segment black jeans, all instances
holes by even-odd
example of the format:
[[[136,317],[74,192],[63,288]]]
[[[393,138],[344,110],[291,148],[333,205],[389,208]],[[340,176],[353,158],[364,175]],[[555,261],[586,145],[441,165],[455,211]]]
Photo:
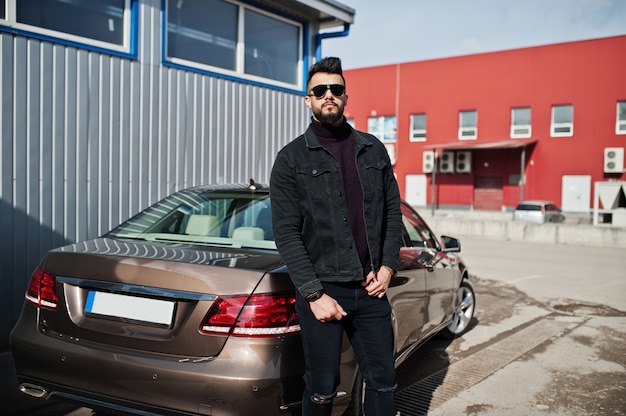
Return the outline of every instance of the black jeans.
[[[343,320],[321,323],[315,318],[310,309],[309,303],[298,293],[296,303],[302,334],[302,339],[306,363],[307,382],[302,402],[304,416],[331,415],[332,403],[339,381],[342,337],[345,330],[356,354],[360,369],[366,382],[364,412],[366,416],[395,416],[394,399],[394,392],[396,388],[393,349],[393,333],[390,320],[391,308],[386,297],[381,299],[370,297],[360,283],[327,283],[323,283],[326,294],[336,299],[348,314]]]

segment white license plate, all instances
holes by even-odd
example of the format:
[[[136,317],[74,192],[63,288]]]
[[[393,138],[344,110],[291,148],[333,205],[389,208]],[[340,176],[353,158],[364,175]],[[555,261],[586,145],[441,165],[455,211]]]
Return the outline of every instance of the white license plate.
[[[127,319],[155,324],[171,326],[173,318],[175,304],[174,302],[148,298],[96,291],[90,290],[88,294],[85,311],[87,313]]]

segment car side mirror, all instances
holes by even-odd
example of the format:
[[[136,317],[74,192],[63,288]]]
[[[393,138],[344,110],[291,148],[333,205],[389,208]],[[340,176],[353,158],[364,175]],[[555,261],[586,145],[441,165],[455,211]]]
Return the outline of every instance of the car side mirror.
[[[461,250],[461,244],[459,239],[448,236],[442,235],[441,238],[441,242],[443,247],[443,251],[446,252],[460,252]]]

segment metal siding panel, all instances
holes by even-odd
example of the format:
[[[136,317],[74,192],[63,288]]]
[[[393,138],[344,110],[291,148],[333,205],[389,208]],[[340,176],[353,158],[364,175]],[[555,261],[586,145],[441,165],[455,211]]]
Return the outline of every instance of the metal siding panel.
[[[16,215],[13,205],[13,166],[14,162],[13,151],[14,143],[13,139],[14,95],[13,40],[12,36],[0,33],[0,103],[2,107],[0,111],[0,132],[2,139],[0,150],[0,225],[3,231],[3,237],[0,241],[0,282],[0,312],[2,316],[11,318],[0,320],[0,331],[2,344],[6,343],[5,339],[19,315],[20,307],[23,301],[24,288],[26,279],[18,275],[13,260],[15,255],[13,242],[15,233],[14,228]]]
[[[26,265],[37,261],[37,254],[39,250],[39,241],[41,237],[41,230],[40,193],[41,163],[42,157],[40,145],[42,130],[42,124],[40,107],[41,91],[41,53],[39,41],[29,40],[27,44],[27,61],[26,72],[27,80],[26,109],[27,113],[26,156],[25,162],[26,166],[26,210],[27,220],[25,236],[26,240]]]
[[[56,44],[53,48],[52,63],[52,94],[51,109],[53,122],[51,143],[52,149],[52,169],[51,182],[50,186],[52,195],[51,208],[52,209],[50,226],[53,233],[50,247],[56,247],[65,244],[64,231],[65,224],[64,220],[65,170],[66,159],[65,154],[66,122],[66,80],[65,76],[67,69],[66,67],[65,48]]]
[[[81,90],[79,87],[79,62],[77,50],[72,48],[65,51],[65,62],[66,68],[65,72],[64,111],[64,115],[65,133],[63,139],[64,170],[63,177],[64,188],[63,197],[63,233],[70,241],[76,241],[78,220],[76,200],[78,193],[77,178],[79,177],[77,168],[78,146],[78,107],[81,103],[78,94]]]
[[[0,85],[2,146],[0,152],[2,223],[8,231],[2,244],[3,255],[0,274],[12,277],[2,282],[2,306],[12,320],[0,328],[0,336],[5,337],[19,314],[26,283],[33,268],[47,249],[99,235],[175,190],[210,182],[244,182],[250,178],[267,183],[276,152],[305,129],[308,122],[308,113],[301,96],[161,65],[161,2],[157,0],[140,0],[139,57],[136,61],[4,33],[0,34]]]
[[[121,101],[121,97],[123,93],[121,89],[121,81],[122,77],[120,59],[114,56],[110,62],[109,110],[111,115],[109,122],[109,129],[108,140],[105,141],[104,146],[108,154],[108,162],[107,167],[108,173],[106,178],[107,196],[106,204],[108,212],[102,231],[103,232],[107,231],[118,224],[119,212],[119,204],[120,194],[119,190],[120,172],[122,168],[120,165],[120,149],[122,148],[121,139],[121,129],[123,113],[121,113],[123,106]]]
[[[116,178],[113,182],[118,187],[116,210],[116,216],[112,218],[113,226],[120,224],[126,218],[130,215],[129,209],[130,203],[130,194],[129,190],[131,186],[133,178],[131,174],[131,154],[132,156],[131,142],[133,125],[132,121],[133,95],[133,89],[131,89],[133,72],[133,66],[128,60],[121,60],[120,65],[120,100],[119,104],[120,120],[118,135],[119,147],[116,156],[119,167]]]
[[[27,64],[27,41],[23,39],[16,39],[15,46],[14,100],[13,104],[15,129],[12,136],[13,140],[13,171],[11,175],[13,179],[12,200],[15,217],[13,223],[13,244],[20,249],[13,252],[12,260],[14,276],[19,279],[17,283],[23,285],[27,275],[27,255],[28,249],[26,237],[28,213],[27,208],[27,194],[28,190],[27,173],[27,136],[28,128],[27,87],[28,83]],[[27,128],[16,128],[22,126]]]
[[[187,105],[187,111],[189,115],[189,141],[189,153],[184,161],[185,168],[185,187],[201,184],[200,178],[201,174],[200,168],[202,159],[202,138],[201,134],[202,128],[202,100],[201,102],[202,92],[201,88],[202,82],[202,78],[197,74],[190,74],[187,86],[187,92],[188,96]]]
[[[85,118],[87,121],[86,136],[83,138],[78,137],[80,142],[85,142],[86,161],[85,168],[86,187],[85,200],[80,202],[82,206],[79,212],[84,211],[86,215],[86,221],[84,229],[79,229],[80,235],[79,240],[89,238],[89,229],[97,234],[99,228],[98,219],[99,212],[98,175],[99,159],[97,151],[99,147],[99,113],[103,110],[100,105],[99,94],[100,74],[101,68],[98,54],[90,53],[87,58],[88,72],[87,76],[88,94],[86,98],[87,102],[87,113]]]
[[[98,102],[98,111],[95,118],[94,139],[92,143],[96,146],[90,149],[90,157],[93,162],[93,170],[94,176],[91,182],[93,199],[90,198],[90,204],[96,202],[89,209],[90,213],[94,214],[92,219],[97,235],[100,235],[107,230],[109,213],[108,198],[108,180],[110,155],[108,145],[110,138],[110,126],[109,122],[113,116],[111,109],[110,95],[111,83],[111,72],[110,63],[112,58],[102,55],[93,58],[99,70],[97,77],[97,86],[93,99]]]
[[[39,162],[38,192],[40,196],[38,209],[39,213],[39,221],[42,225],[39,229],[38,249],[35,254],[38,259],[38,254],[51,246],[52,240],[53,188],[55,178],[53,170],[53,158],[54,154],[53,137],[53,119],[54,115],[53,102],[53,70],[52,66],[53,48],[50,43],[41,43],[40,48],[40,57],[42,66],[40,66],[40,93],[37,99],[41,114],[40,119],[40,128],[39,147],[40,151]]]
[[[152,195],[159,199],[167,195],[171,185],[168,173],[169,165],[169,160],[168,155],[173,153],[170,148],[168,139],[172,133],[169,129],[172,121],[171,118],[175,117],[175,113],[171,112],[172,101],[176,98],[172,91],[171,80],[169,72],[174,70],[170,68],[162,68],[159,72],[159,87],[158,91],[161,91],[157,108],[158,119],[156,121],[158,129],[155,135],[158,136],[156,165],[153,166],[153,171],[152,176],[155,180],[155,186]]]
[[[129,175],[130,181],[128,185],[127,195],[128,203],[126,214],[126,218],[131,217],[133,213],[139,212],[141,207],[140,201],[141,179],[140,171],[141,167],[142,116],[142,66],[138,63],[131,63],[130,80],[131,89],[130,104],[130,114],[129,144],[130,150],[128,155],[129,171]]]
[[[156,76],[158,69],[152,66],[146,65],[140,65],[138,69],[139,74],[138,107],[138,114],[137,118],[138,122],[137,149],[136,157],[138,173],[137,178],[137,194],[138,198],[136,201],[137,207],[144,207],[149,205],[150,186],[153,184],[150,180],[151,174],[150,170],[151,166],[150,161],[156,160],[154,149],[150,144],[150,138],[152,135],[152,116],[156,108],[153,91],[153,81]]]
[[[90,126],[90,118],[92,114],[92,107],[98,103],[92,103],[90,99],[90,91],[93,87],[90,77],[90,72],[89,53],[80,49],[77,54],[77,78],[76,97],[77,103],[75,115],[76,129],[75,157],[76,161],[75,171],[69,173],[68,179],[75,182],[76,190],[76,195],[67,195],[70,203],[74,197],[76,223],[74,240],[79,241],[88,238],[89,220],[89,206],[87,202],[89,198],[89,191],[88,184],[90,180],[89,171],[89,145],[91,129]],[[72,173],[76,176],[72,177]]]
[[[184,72],[178,71],[171,71],[172,79],[171,85],[172,89],[172,95],[174,95],[173,106],[171,109],[174,115],[169,126],[170,133],[167,138],[173,151],[174,158],[167,155],[169,167],[168,170],[168,176],[170,180],[170,186],[166,192],[169,193],[176,189],[183,186],[183,173],[181,169],[182,165],[180,161],[184,154],[186,122],[185,121],[185,111],[184,106],[186,93],[185,95],[184,84],[185,79]]]

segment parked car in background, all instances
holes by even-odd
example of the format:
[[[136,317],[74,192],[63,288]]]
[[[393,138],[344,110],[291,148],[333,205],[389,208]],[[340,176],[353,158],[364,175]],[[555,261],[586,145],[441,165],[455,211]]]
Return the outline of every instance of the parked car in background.
[[[560,208],[553,201],[537,200],[530,200],[526,201],[521,201],[517,206],[513,214],[513,220],[537,223],[559,223],[564,222],[565,218]]]
[[[31,277],[21,315],[11,334],[11,347],[21,391],[38,397],[68,400],[103,412],[172,415],[255,415],[300,414],[304,367],[294,288],[273,240],[268,188],[252,182],[248,185],[220,185],[195,187],[172,194],[101,237],[49,251]],[[402,202],[404,237],[400,266],[388,290],[395,340],[395,352],[398,365],[429,338],[440,333],[454,338],[467,331],[475,310],[475,296],[457,239],[449,237],[438,239],[417,212]],[[342,357],[341,378],[335,409],[360,414],[364,384],[352,350],[346,341]]]

